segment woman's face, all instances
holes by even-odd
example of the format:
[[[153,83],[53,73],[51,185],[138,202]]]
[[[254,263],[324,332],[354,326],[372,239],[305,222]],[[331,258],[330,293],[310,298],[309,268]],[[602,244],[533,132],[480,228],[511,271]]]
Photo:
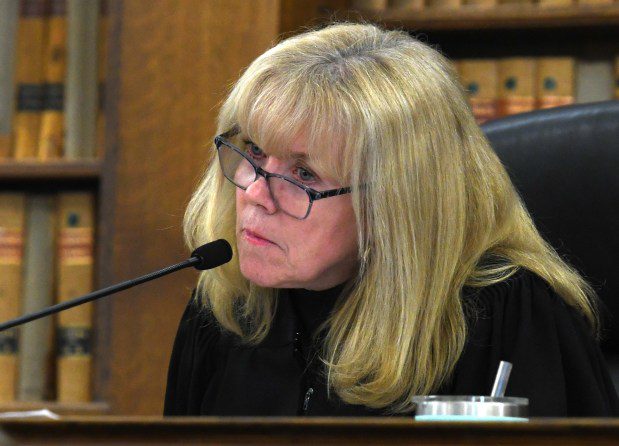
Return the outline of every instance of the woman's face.
[[[356,273],[357,264],[357,236],[355,220],[350,193],[315,201],[307,218],[300,221],[277,208],[264,177],[259,178],[245,190],[236,188],[236,225],[237,245],[241,272],[247,279],[260,286],[271,288],[303,288],[315,290],[327,289],[344,282]],[[261,167],[268,172],[286,175],[320,191],[346,186],[319,177],[301,157],[307,153],[303,142],[300,138],[290,148],[292,158],[281,159],[266,155],[255,146],[247,144],[243,147],[254,159],[259,158]]]

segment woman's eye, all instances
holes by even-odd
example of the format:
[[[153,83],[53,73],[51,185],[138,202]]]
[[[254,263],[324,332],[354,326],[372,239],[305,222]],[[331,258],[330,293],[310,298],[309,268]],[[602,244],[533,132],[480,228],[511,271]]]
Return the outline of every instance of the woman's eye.
[[[301,167],[297,167],[295,172],[298,177],[301,181],[308,182],[314,181],[317,179],[316,177],[312,172],[305,168]]]
[[[246,151],[252,158],[257,159],[262,159],[265,155],[263,151],[257,146],[250,141],[244,141],[245,145]]]

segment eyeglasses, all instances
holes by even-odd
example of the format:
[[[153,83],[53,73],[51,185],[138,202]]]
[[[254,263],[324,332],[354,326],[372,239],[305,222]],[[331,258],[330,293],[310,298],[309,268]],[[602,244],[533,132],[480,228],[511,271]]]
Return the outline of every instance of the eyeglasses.
[[[239,133],[236,127],[216,137],[214,141],[218,154],[219,161],[222,172],[227,179],[240,189],[245,190],[261,176],[266,180],[272,197],[278,209],[291,216],[300,220],[307,218],[312,207],[313,202],[317,200],[344,194],[351,192],[351,188],[347,187],[322,191],[315,190],[287,176],[268,172],[263,169],[241,149],[230,142],[226,139]]]

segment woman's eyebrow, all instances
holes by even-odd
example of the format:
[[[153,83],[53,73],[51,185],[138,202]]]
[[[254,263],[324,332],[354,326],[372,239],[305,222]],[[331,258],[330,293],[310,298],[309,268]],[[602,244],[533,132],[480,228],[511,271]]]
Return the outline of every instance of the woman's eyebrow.
[[[294,152],[290,153],[290,158],[297,160],[307,161],[309,158],[306,153],[297,153]]]
[[[296,161],[305,161],[305,162],[309,161],[309,157],[306,153],[288,152],[286,157]],[[263,148],[255,143],[249,136],[244,133],[239,134],[245,143],[249,143],[253,145],[257,148],[266,152]]]

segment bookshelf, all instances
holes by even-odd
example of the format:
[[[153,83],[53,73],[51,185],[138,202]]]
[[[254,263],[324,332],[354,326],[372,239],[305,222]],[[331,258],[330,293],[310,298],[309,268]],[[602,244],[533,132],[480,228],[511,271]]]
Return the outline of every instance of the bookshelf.
[[[427,31],[440,30],[446,30],[519,29],[524,30],[534,28],[589,28],[619,25],[619,3],[593,5],[577,5],[549,8],[541,8],[538,4],[513,3],[487,7],[476,5],[463,5],[455,9],[426,9],[417,11],[394,8],[389,8],[383,11],[360,11],[361,16],[370,21],[382,23],[389,27],[393,27]]]
[[[562,1],[563,5],[549,5],[547,0],[512,1],[498,0],[491,5],[473,0],[455,0],[461,5],[450,7],[432,6],[433,0],[423,0],[425,4],[421,9],[393,6],[404,2],[397,0],[349,0],[344,6],[340,4],[330,8],[320,7],[315,9],[314,20],[318,22],[328,17],[377,23],[392,29],[402,29],[431,45],[455,62],[465,87],[472,86],[477,92],[482,82],[487,95],[489,61],[495,64],[498,93],[494,100],[497,117],[501,115],[500,110],[506,110],[502,105],[512,93],[504,82],[508,79],[517,79],[520,86],[528,82],[528,77],[519,79],[525,70],[522,64],[532,64],[533,91],[524,90],[518,93],[524,99],[532,96],[536,108],[548,103],[542,97],[569,104],[569,96],[575,103],[592,102],[616,98],[618,93],[613,93],[613,82],[616,83],[619,46],[619,2],[588,2],[584,0]],[[474,93],[471,99],[476,116],[484,113]],[[463,77],[458,61],[463,61],[467,66],[468,75]],[[520,65],[508,66],[517,57]],[[368,9],[368,5],[375,5],[375,9]]]
[[[0,191],[3,195],[3,212],[10,217],[11,223],[3,224],[2,291],[5,302],[17,302],[15,309],[4,307],[3,320],[34,311],[57,302],[62,297],[60,290],[67,288],[77,293],[92,289],[94,274],[94,234],[98,229],[95,207],[105,154],[101,150],[102,137],[96,138],[96,127],[103,123],[97,99],[103,79],[97,77],[97,66],[104,65],[100,39],[106,18],[104,1],[80,2],[61,0],[2,0],[0,38],[2,96],[0,101]],[[14,346],[2,350],[4,380],[0,411],[27,410],[46,407],[61,413],[99,414],[109,412],[108,402],[92,400],[92,359],[91,343],[76,333],[86,333],[93,323],[90,319],[59,326],[62,317],[49,317],[17,329]],[[77,369],[82,373],[80,388],[85,396],[69,395],[68,388],[73,392]],[[81,201],[84,212],[76,212],[76,200]],[[81,350],[76,356],[74,348],[78,343]]]
[[[110,413],[110,405],[104,402],[76,403],[70,403],[46,402],[45,403],[33,402],[16,401],[8,403],[2,403],[0,406],[0,412],[15,412],[39,410],[45,408],[56,414],[63,415],[78,415],[82,416],[103,415]]]
[[[52,181],[56,183],[67,182],[81,182],[95,184],[99,181],[102,169],[102,162],[98,160],[60,161],[51,161],[43,163],[39,162],[22,162],[8,161],[0,163],[0,185],[8,183],[23,182],[21,183],[48,181]]]
[[[337,17],[358,20],[367,20],[392,28],[408,30],[441,50],[450,58],[487,57],[500,57],[518,55],[541,56],[557,55],[589,58],[595,57],[612,59],[619,51],[619,3],[601,4],[575,4],[568,6],[542,8],[537,3],[502,3],[492,7],[482,7],[478,5],[465,5],[452,9],[435,9],[427,8],[419,11],[390,8],[380,11],[337,10],[332,13]]]

